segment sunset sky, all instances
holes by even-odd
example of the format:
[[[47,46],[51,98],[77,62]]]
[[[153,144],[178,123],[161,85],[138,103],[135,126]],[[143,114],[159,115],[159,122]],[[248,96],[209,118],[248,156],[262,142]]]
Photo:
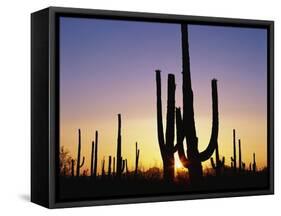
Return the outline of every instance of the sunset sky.
[[[166,120],[167,78],[169,72],[175,74],[177,87],[176,92],[176,106],[182,106],[182,97],[181,88],[182,84],[181,39],[180,25],[148,22],[124,21],[61,17],[60,22],[60,144],[69,150],[76,160],[77,151],[78,127],[82,130],[82,155],[86,157],[84,168],[90,168],[91,142],[94,138],[95,129],[99,131],[99,144],[98,161],[99,173],[102,158],[106,157],[106,168],[109,155],[116,156],[117,125],[117,114],[122,113],[122,156],[128,159],[129,169],[133,169],[135,158],[135,142],[139,142],[140,154],[140,165],[146,169],[153,166],[162,166],[162,162],[157,138],[155,69],[160,69],[162,77],[162,93],[163,119]],[[252,160],[252,153],[256,152],[256,160],[258,168],[266,167],[267,153],[267,88],[266,84],[267,72],[267,34],[266,29],[189,25],[189,36],[192,86],[194,95],[194,106],[196,126],[200,150],[205,149],[210,139],[212,114],[211,103],[211,79],[216,78],[218,82],[219,124],[219,142],[220,155],[226,157],[226,164],[230,166],[230,158],[233,154],[232,137],[232,128],[236,129],[237,138],[241,139],[242,151],[242,158],[247,167]],[[210,160],[203,163],[204,167],[210,166]],[[179,158],[175,153],[176,162]]]

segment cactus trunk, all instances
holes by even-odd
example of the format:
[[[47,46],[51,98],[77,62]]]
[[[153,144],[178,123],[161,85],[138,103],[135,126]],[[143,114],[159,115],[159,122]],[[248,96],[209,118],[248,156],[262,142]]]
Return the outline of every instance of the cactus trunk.
[[[77,157],[77,161],[76,176],[79,177],[80,175],[80,168],[83,166],[85,159],[83,156],[82,162],[80,165],[81,153],[81,132],[79,128],[78,130],[78,148]]]
[[[112,158],[113,157],[109,156],[108,169],[108,174],[109,178],[111,175],[111,166]]]
[[[181,112],[179,108],[177,108],[177,117],[176,115],[177,123],[177,145],[179,157],[184,167],[188,168],[189,172],[189,176],[192,184],[197,184],[201,181],[203,174],[202,166],[202,162],[207,160],[211,157],[217,146],[218,128],[219,125],[218,112],[217,80],[213,79],[211,83],[212,91],[212,130],[210,139],[209,143],[207,147],[203,152],[199,152],[198,147],[198,139],[196,134],[196,130],[194,117],[193,98],[193,92],[191,84],[190,65],[187,25],[182,23],[181,27],[182,49],[182,55],[183,81],[182,85],[183,103],[183,115],[181,118]],[[184,138],[186,139],[187,151],[186,156],[184,151],[183,142]]]
[[[136,176],[138,172],[138,168],[139,158],[140,150],[138,149],[138,145],[136,141],[136,152],[135,167],[135,174]]]
[[[242,170],[242,162],[241,147],[241,141],[239,138],[238,142],[239,154],[238,154],[239,168],[239,172],[243,171]]]
[[[161,90],[161,71],[156,69],[156,83],[157,91],[156,89],[157,99],[157,121],[158,139],[161,155],[163,163],[163,174],[164,180],[169,181],[173,181],[174,177],[174,153],[175,151],[174,140],[175,114],[175,78],[173,74],[168,74],[168,95],[167,104],[166,127],[166,136],[164,140],[164,135],[162,115],[162,111]]]
[[[116,164],[116,175],[119,179],[121,177],[122,173],[124,170],[125,166],[125,162],[122,158],[122,151],[121,146],[122,148],[121,131],[121,114],[118,114],[118,130],[117,143],[117,147]]]
[[[90,172],[90,176],[93,176],[94,166],[94,152],[95,146],[94,141],[92,141],[92,145],[91,156],[91,165]]]
[[[237,168],[236,161],[236,133],[234,128],[233,130],[233,157],[231,157],[231,161],[233,162],[233,169],[235,173]]]
[[[115,168],[115,157],[113,157],[113,169],[112,173],[114,176],[116,171]]]
[[[96,131],[95,134],[95,143],[94,158],[94,163],[93,172],[93,176],[96,177],[97,175],[97,171],[98,155],[98,131]]]
[[[253,153],[253,165],[252,166],[253,172],[256,172],[256,167],[257,169],[255,157],[255,153]]]
[[[102,179],[105,175],[105,159],[103,158],[101,162],[102,166],[101,171],[101,173]]]

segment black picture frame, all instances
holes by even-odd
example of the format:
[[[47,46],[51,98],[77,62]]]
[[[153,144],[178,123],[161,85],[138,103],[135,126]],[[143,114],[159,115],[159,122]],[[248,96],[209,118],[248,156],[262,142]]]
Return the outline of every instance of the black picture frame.
[[[99,10],[55,7],[50,7],[45,9],[32,13],[31,18],[31,201],[48,208],[56,208],[116,204],[164,201],[211,198],[274,194],[274,21],[237,19],[209,17],[145,13]],[[131,20],[152,21],[170,23],[182,23],[211,25],[222,26],[236,26],[245,27],[266,28],[268,37],[267,46],[267,113],[267,130],[269,181],[269,187],[264,189],[241,191],[178,195],[160,196],[153,196],[116,199],[92,200],[83,200],[63,202],[58,201],[56,196],[57,186],[56,182],[59,145],[58,133],[59,123],[59,79],[58,66],[59,62],[58,47],[58,24],[57,20],[60,15],[75,17],[96,17],[106,19]]]

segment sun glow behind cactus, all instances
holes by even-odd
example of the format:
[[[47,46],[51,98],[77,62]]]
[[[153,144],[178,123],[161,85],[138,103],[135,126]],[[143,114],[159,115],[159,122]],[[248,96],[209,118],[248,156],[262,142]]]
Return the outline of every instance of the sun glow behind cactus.
[[[175,73],[176,83],[176,106],[182,106],[181,83],[182,83],[181,68],[180,26],[176,24],[151,23],[102,20],[74,18],[61,18],[61,30],[60,101],[60,121],[61,131],[60,144],[70,150],[72,156],[76,159],[77,151],[77,130],[81,127],[82,145],[81,153],[86,159],[83,169],[90,167],[91,142],[94,137],[95,130],[99,130],[99,159],[111,155],[116,157],[117,127],[117,114],[122,113],[122,153],[128,160],[129,169],[133,171],[135,152],[135,142],[139,142],[140,154],[140,168],[161,167],[162,165],[157,138],[156,117],[155,74],[154,69],[160,68],[162,72],[162,88],[163,118],[165,127],[167,80],[168,73]],[[266,138],[266,31],[262,29],[254,29],[225,27],[199,26],[191,25],[189,29],[192,88],[193,86],[195,118],[200,151],[205,148],[209,140],[211,128],[211,78],[218,78],[219,124],[219,135],[218,139],[221,156],[226,156],[226,165],[230,165],[230,158],[232,154],[232,128],[237,129],[237,139],[241,138],[243,153],[242,157],[247,166],[252,161],[252,153],[256,151],[256,158],[258,169],[266,166],[267,157]],[[179,161],[176,153],[176,167],[180,168]],[[210,167],[209,159],[202,166]],[[101,166],[100,159],[97,166],[100,174]]]

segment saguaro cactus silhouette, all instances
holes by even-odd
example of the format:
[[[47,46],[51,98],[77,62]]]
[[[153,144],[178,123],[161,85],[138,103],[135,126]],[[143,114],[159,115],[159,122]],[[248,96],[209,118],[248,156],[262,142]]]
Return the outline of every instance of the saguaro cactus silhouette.
[[[182,47],[183,81],[182,85],[183,101],[183,116],[181,116],[181,112],[180,108],[176,108],[177,130],[177,144],[179,157],[184,167],[188,168],[189,172],[190,179],[192,183],[199,183],[202,178],[203,174],[202,166],[201,162],[208,160],[212,155],[217,146],[218,130],[219,123],[218,114],[218,107],[217,84],[217,80],[213,79],[211,83],[212,89],[212,130],[210,139],[209,143],[207,147],[203,152],[199,152],[198,147],[198,139],[196,134],[196,130],[194,117],[193,98],[193,92],[191,84],[190,65],[187,25],[182,23],[181,27],[182,41]],[[186,139],[187,151],[187,156],[184,152],[183,142],[184,138]]]
[[[98,131],[96,131],[95,134],[95,143],[94,158],[94,163],[93,172],[93,176],[96,177],[97,175],[97,171],[98,155]]]
[[[125,166],[126,174],[130,173],[129,172],[128,166],[128,162],[126,158],[125,160]]]
[[[112,173],[114,176],[116,171],[115,168],[115,157],[113,157],[113,169]]]
[[[138,169],[139,158],[140,150],[138,148],[138,144],[136,141],[136,154],[135,158],[136,156],[135,161],[135,175],[137,175]]]
[[[239,166],[239,172],[241,172],[243,168],[242,155],[241,150],[242,152],[241,147],[241,141],[239,138],[238,143],[238,147],[239,151],[237,152],[239,152],[238,156]]]
[[[108,165],[108,175],[110,178],[111,174],[111,170],[112,158],[113,157],[109,156]]]
[[[157,119],[158,141],[159,145],[162,159],[163,163],[163,176],[166,181],[172,181],[174,178],[174,152],[176,151],[176,147],[174,145],[174,139],[175,117],[175,78],[173,74],[168,74],[168,93],[167,104],[166,127],[166,136],[164,139],[164,134],[162,116],[162,112],[161,89],[161,71],[156,69],[156,84],[157,90],[156,88],[157,100]]]
[[[253,172],[256,172],[256,167],[257,169],[255,157],[255,153],[253,153],[253,161],[252,168]]]
[[[76,172],[76,176],[79,176],[80,174],[80,168],[84,165],[85,157],[83,156],[82,162],[80,165],[81,153],[81,131],[82,130],[78,129],[78,145],[77,160],[77,165]]]
[[[180,107],[176,109],[177,138],[177,145],[179,157],[184,167],[188,168],[190,177],[191,183],[199,183],[202,178],[203,174],[202,166],[201,162],[202,162],[210,158],[217,146],[218,128],[219,121],[218,120],[218,109],[217,86],[217,80],[212,80],[212,105],[213,111],[212,130],[211,137],[209,143],[207,147],[204,151],[200,153],[198,149],[198,139],[196,133],[195,122],[194,118],[193,97],[193,93],[191,85],[190,67],[190,63],[188,41],[188,37],[187,26],[184,24],[181,25],[182,39],[182,52],[183,74],[183,82],[182,86],[183,96],[183,117],[181,116],[181,112]],[[187,151],[187,157],[184,152],[183,142],[184,138],[186,139]]]
[[[212,157],[211,160],[211,164],[216,173],[216,176],[220,176],[223,168],[224,166],[225,161],[225,157],[223,157],[221,161],[219,158],[220,158],[219,155],[219,150],[217,145],[215,152],[215,157],[216,161],[215,163]]]
[[[125,160],[122,159],[122,152],[121,145],[122,147],[121,132],[121,114],[118,114],[118,130],[117,143],[117,147],[116,164],[116,170],[117,168],[116,173],[117,177],[121,177],[122,172],[124,171],[125,165]]]
[[[93,140],[92,142],[91,157],[91,162],[90,175],[93,176],[94,166],[94,153],[95,145]]]
[[[105,159],[103,157],[102,164],[102,177],[106,176],[105,175]]]
[[[233,169],[235,172],[237,168],[236,159],[236,133],[234,128],[233,131],[233,157],[231,157],[231,161],[233,162]]]

